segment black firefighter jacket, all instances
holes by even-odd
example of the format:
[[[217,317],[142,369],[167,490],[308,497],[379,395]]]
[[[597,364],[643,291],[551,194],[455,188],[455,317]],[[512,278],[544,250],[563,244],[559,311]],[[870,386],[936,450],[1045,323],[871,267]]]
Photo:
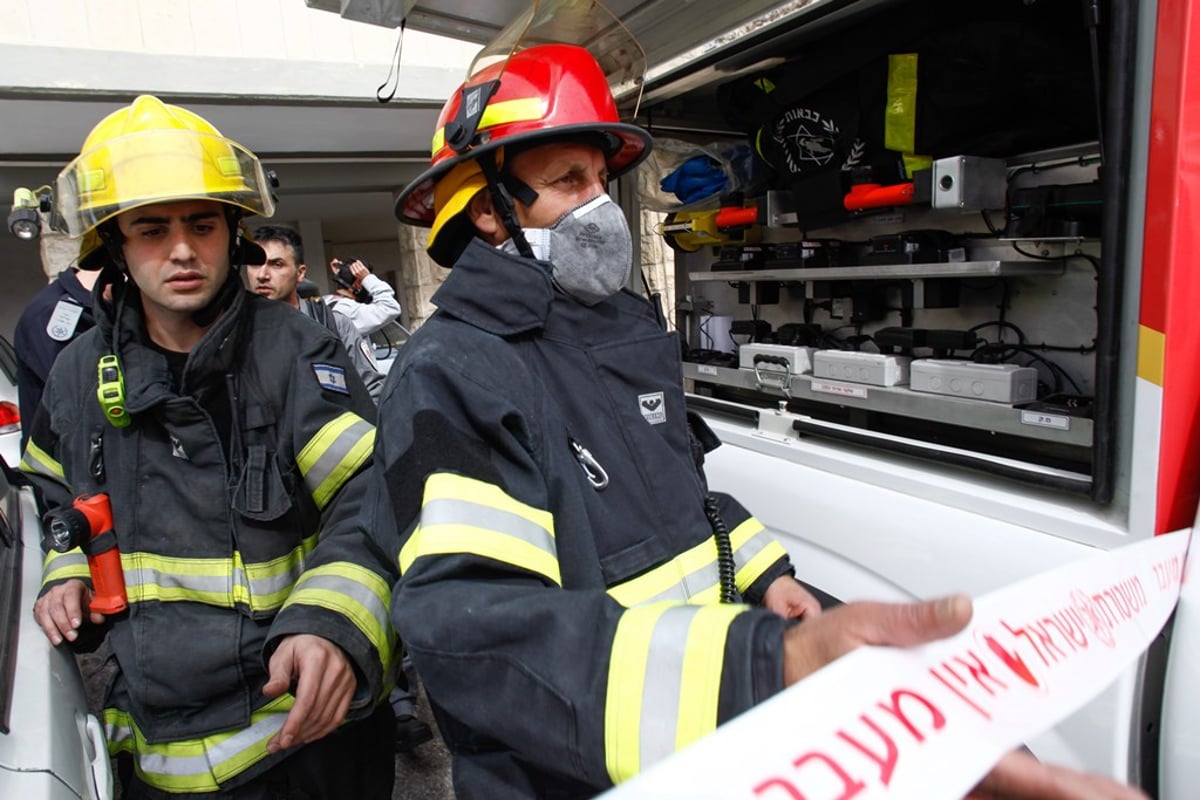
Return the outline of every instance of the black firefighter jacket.
[[[727,496],[719,499],[735,552],[737,585],[748,604],[719,604],[716,546],[703,504],[707,490],[689,442],[678,338],[659,327],[647,301],[627,291],[588,309],[553,290],[548,264],[507,255],[476,240],[467,249],[433,299],[439,309],[407,343],[382,395],[375,468],[383,471],[402,540],[399,589],[393,595],[392,618],[428,691],[454,758],[455,789],[459,798],[589,797],[647,767],[782,688],[782,633],[788,622],[756,605],[773,579],[792,571],[786,553],[752,516]]]
[[[260,773],[280,759],[266,753],[266,740],[279,729],[294,700],[289,693],[270,701],[262,695],[266,660],[282,635],[314,633],[338,644],[352,659],[359,681],[350,716],[364,716],[388,689],[386,676],[397,645],[386,615],[394,569],[361,527],[360,512],[369,492],[375,409],[335,336],[286,305],[243,291],[239,284],[224,291],[230,304],[186,359],[180,390],[175,392],[165,356],[146,344],[140,301],[133,283],[118,284],[116,307],[97,302],[97,326],[64,350],[54,365],[21,465],[49,508],[64,506],[80,493],[110,495],[129,608],[109,618],[111,648],[120,667],[106,698],[105,723],[111,753],[130,752],[144,781],[166,792],[207,792]],[[97,361],[113,351],[119,356],[131,425],[116,428],[105,419],[97,399]],[[90,578],[85,556],[77,548],[65,554],[50,552],[44,565],[43,590],[70,578]]]

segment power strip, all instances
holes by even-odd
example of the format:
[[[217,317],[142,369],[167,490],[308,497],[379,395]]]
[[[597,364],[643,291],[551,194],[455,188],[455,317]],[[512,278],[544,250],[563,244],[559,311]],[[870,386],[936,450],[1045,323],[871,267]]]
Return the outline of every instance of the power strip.
[[[911,364],[911,390],[916,391],[949,395],[1009,404],[1036,400],[1037,386],[1037,370],[1031,367],[1024,367],[1013,364],[985,364],[945,359],[919,359]]]
[[[813,354],[813,373],[815,377],[882,386],[890,386],[908,383],[911,358],[904,356],[836,350],[820,350]]]

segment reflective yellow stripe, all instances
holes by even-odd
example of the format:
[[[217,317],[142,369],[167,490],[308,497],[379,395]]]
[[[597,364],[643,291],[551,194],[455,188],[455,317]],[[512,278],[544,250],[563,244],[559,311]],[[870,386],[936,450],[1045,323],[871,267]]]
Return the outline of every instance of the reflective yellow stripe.
[[[477,130],[482,131],[497,125],[531,121],[542,119],[546,112],[546,103],[542,97],[531,97],[491,103],[485,108],[479,123]],[[432,141],[431,155],[436,155],[444,145],[444,128],[437,128]]]
[[[297,463],[316,505],[323,509],[341,487],[370,457],[374,442],[374,427],[357,415],[347,411],[323,426],[302,449],[297,458]]]
[[[42,474],[61,480],[65,479],[63,467],[54,459],[37,445],[31,438],[27,443],[25,451],[19,466],[20,471],[38,474]]]
[[[615,784],[624,781],[716,728],[725,643],[732,620],[749,608],[739,605],[692,606],[669,603],[656,603],[627,610],[619,620],[610,658],[605,711],[605,755],[607,772]]]
[[[692,623],[687,642],[681,683],[679,720],[675,743],[676,752],[715,730],[717,726],[721,676],[724,664],[724,652],[730,626],[736,617],[749,609],[743,605],[724,604],[702,608]]]
[[[766,570],[787,554],[784,548],[777,541],[771,540],[761,549],[742,567],[736,572],[735,581],[739,591],[744,593]]]
[[[658,600],[670,600],[699,603],[713,602],[720,596],[716,583],[719,579],[716,567],[716,550],[714,540],[709,537],[670,561],[633,579],[608,588],[608,594],[627,608]],[[712,597],[699,598],[687,590],[688,576],[695,576],[690,582],[694,585],[703,585],[705,594],[712,590]]]
[[[917,96],[918,56],[914,53],[888,55],[887,95],[885,110],[885,148],[906,153],[915,153],[915,125]]]
[[[391,662],[395,636],[389,622],[390,587],[381,576],[359,565],[347,562],[336,562],[307,570],[298,582],[285,603],[285,608],[295,605],[315,606],[334,612],[352,621],[377,650],[385,670]]]
[[[736,527],[730,534],[730,540],[737,568],[735,582],[739,592],[744,592],[771,566],[787,554],[783,548],[755,517],[750,517]]]
[[[672,601],[699,605],[716,604],[719,600],[720,592],[715,543],[712,538],[708,538],[666,563],[628,581],[608,588],[607,593],[626,608],[651,602]],[[769,567],[786,554],[784,550],[756,518],[749,517],[729,534],[737,570],[735,581],[740,592],[745,592]]]
[[[406,572],[417,558],[424,556],[461,554],[480,556],[515,566],[542,576],[555,585],[561,586],[561,576],[554,539],[553,516],[549,513],[517,501],[495,485],[448,473],[435,473],[426,480],[420,523],[400,552],[399,565],[402,573]]]
[[[65,553],[59,553],[55,551],[49,551],[44,558],[42,584],[44,586],[51,582],[77,578],[90,581],[91,577],[86,557],[80,549],[76,548]]]
[[[117,709],[109,708],[104,710],[105,728],[109,754],[114,756],[122,752],[132,754],[136,773],[141,780],[159,790],[174,793],[215,792],[226,782],[268,756],[266,744],[282,727],[288,712],[294,703],[292,695],[284,694],[251,713],[250,724],[244,729],[218,733],[196,739],[150,744],[128,713]]]
[[[659,618],[674,606],[669,603],[658,603],[626,611],[619,620],[611,654],[605,704],[605,750],[606,766],[610,777],[616,784],[635,775],[641,770],[639,756],[639,734],[641,711],[641,698],[644,692],[651,637]]]
[[[280,608],[304,570],[307,555],[316,545],[319,534],[313,534],[286,554],[266,562],[245,564],[241,552],[235,552],[231,558],[186,558],[142,552],[122,553],[121,558],[125,578],[127,598],[132,603],[153,601],[164,602],[196,602],[223,608],[248,607],[255,613],[271,612]]]

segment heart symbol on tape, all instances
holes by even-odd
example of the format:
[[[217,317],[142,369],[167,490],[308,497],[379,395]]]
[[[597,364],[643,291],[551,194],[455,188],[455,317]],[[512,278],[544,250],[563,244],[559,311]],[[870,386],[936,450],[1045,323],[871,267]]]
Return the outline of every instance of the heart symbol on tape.
[[[990,635],[984,635],[984,640],[992,651],[1015,675],[1028,684],[1034,687],[1040,687],[1040,684],[1021,656],[1008,650]]]

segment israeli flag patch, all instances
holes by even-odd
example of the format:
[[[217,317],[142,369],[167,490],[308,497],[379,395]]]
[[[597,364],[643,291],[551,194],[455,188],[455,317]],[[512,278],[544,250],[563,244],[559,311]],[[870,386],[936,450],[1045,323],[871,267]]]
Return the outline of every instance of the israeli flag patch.
[[[313,363],[312,369],[320,388],[348,395],[350,394],[346,380],[345,371],[342,367],[327,364]]]

